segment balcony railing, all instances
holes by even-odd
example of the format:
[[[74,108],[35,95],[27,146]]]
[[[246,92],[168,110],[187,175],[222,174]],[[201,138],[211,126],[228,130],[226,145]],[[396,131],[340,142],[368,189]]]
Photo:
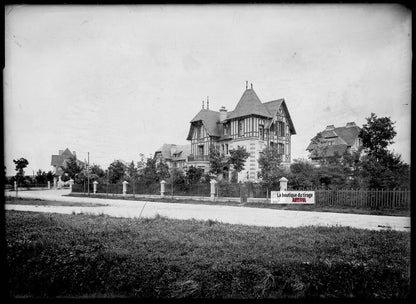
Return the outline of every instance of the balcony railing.
[[[189,155],[188,158],[188,162],[195,161],[209,161],[209,156],[207,155]]]

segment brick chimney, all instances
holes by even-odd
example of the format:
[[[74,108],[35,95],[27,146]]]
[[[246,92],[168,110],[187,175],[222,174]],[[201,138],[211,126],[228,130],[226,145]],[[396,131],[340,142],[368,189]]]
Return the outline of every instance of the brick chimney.
[[[59,150],[59,155],[62,155],[63,154],[63,150]]]
[[[220,115],[220,122],[224,121],[225,119],[226,121],[227,115],[227,111],[225,107],[223,106],[219,109]]]
[[[347,128],[356,127],[356,126],[355,122],[347,122],[346,127]]]

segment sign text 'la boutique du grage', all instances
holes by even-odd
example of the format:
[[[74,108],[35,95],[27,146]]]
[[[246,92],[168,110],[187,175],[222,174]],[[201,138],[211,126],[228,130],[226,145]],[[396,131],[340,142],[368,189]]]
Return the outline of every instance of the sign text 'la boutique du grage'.
[[[313,191],[271,191],[271,203],[274,204],[314,204],[315,202],[315,192]]]

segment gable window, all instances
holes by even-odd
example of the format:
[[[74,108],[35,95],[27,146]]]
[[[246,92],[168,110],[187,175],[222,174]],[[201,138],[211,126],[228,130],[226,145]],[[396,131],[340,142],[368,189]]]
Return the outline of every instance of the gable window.
[[[285,126],[284,122],[280,121],[277,123],[277,127],[276,132],[278,136],[285,136]]]
[[[239,120],[238,123],[238,136],[241,137],[243,136],[243,120]]]
[[[201,139],[201,128],[202,130],[201,126],[198,126],[197,129],[197,139]]]
[[[259,125],[259,136],[261,140],[264,140],[264,127],[263,125]]]

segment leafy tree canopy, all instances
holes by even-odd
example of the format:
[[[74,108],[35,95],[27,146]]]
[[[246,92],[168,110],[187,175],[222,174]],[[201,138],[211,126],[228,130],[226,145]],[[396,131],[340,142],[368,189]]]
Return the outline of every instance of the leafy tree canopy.
[[[126,171],[126,166],[121,161],[117,160],[113,162],[112,162],[108,168],[108,174],[109,182],[112,183],[116,183],[121,182],[124,180]]]
[[[223,169],[224,163],[222,162],[223,158],[219,150],[215,146],[211,146],[209,154],[210,172],[211,173],[215,175],[218,175],[222,173],[223,171]]]
[[[237,149],[234,149],[230,150],[230,157],[228,161],[229,164],[233,165],[233,167],[236,172],[240,172],[244,170],[245,162],[250,155],[250,153],[246,151],[247,150],[243,147],[238,146]]]
[[[190,166],[187,171],[186,174],[185,179],[188,184],[192,184],[200,182],[201,179],[204,172],[205,171],[201,168],[197,168],[193,166]]]
[[[66,162],[65,165],[61,166],[61,168],[65,174],[68,178],[68,181],[71,177],[73,180],[77,180],[79,178],[79,174],[82,172],[83,168],[84,167],[80,166],[75,156],[71,156]]]
[[[21,159],[13,160],[13,161],[15,164],[15,170],[17,171],[16,176],[19,180],[19,178],[24,176],[24,168],[26,168],[27,167],[29,163],[27,159],[23,158],[19,158]]]
[[[258,162],[261,170],[259,175],[266,184],[270,187],[277,185],[279,180],[283,175],[284,170],[281,168],[282,156],[280,152],[276,146],[267,146],[261,153]]]
[[[157,180],[158,181],[165,180],[169,178],[170,177],[169,168],[165,161],[158,161],[156,166]]]
[[[156,159],[151,158],[149,157],[146,162],[146,166],[143,168],[143,172],[142,179],[146,184],[150,184],[158,181],[158,176],[156,168]]]
[[[177,168],[173,168],[171,171],[169,179],[169,182],[175,184],[185,184],[186,180],[185,179],[185,175],[183,171],[181,169]]]
[[[361,130],[359,136],[362,140],[363,146],[367,154],[375,157],[378,161],[386,155],[387,151],[387,147],[394,142],[393,140],[397,133],[394,129],[394,122],[391,121],[390,117],[378,117],[372,112],[370,117],[366,118],[367,123],[363,125]]]

